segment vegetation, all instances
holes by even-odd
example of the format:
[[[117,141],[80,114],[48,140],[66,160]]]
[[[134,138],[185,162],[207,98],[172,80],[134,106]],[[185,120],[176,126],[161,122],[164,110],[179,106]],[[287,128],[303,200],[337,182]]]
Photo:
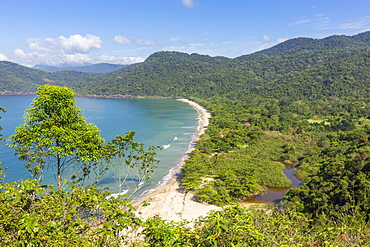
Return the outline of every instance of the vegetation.
[[[281,163],[296,164],[296,174],[306,183],[289,191],[285,201],[268,209],[246,209],[242,207],[228,207],[199,220],[193,229],[187,227],[187,222],[165,222],[157,217],[141,222],[143,231],[135,243],[144,246],[339,246],[365,246],[370,244],[369,209],[368,205],[370,185],[369,137],[370,101],[368,89],[370,78],[370,31],[353,36],[332,36],[321,40],[301,38],[289,40],[267,50],[232,59],[174,52],[161,52],[153,54],[143,63],[129,66],[113,72],[98,75],[67,71],[50,74],[4,62],[1,66],[8,66],[1,75],[2,91],[21,92],[32,92],[36,86],[47,80],[49,84],[70,86],[80,94],[176,97],[187,97],[205,106],[212,114],[209,126],[184,166],[181,180],[186,189],[194,191],[200,201],[222,205],[231,204],[239,200],[263,192],[266,187],[286,187],[290,184],[282,172],[284,167]],[[49,194],[44,191],[21,201],[43,200]],[[120,144],[115,142],[116,147],[124,151],[125,140]],[[126,225],[128,229],[135,229],[134,219]],[[5,186],[1,193],[11,189]],[[80,237],[89,236],[80,231]],[[84,219],[73,215],[73,219]],[[81,203],[77,208],[85,208]]]
[[[9,137],[9,146],[14,147],[19,160],[27,161],[26,168],[31,172],[32,176],[36,177],[41,181],[47,171],[51,169],[54,174],[58,189],[62,188],[65,181],[72,180],[79,183],[83,182],[89,177],[94,181],[98,181],[104,173],[112,167],[111,171],[126,169],[126,174],[114,173],[114,178],[118,183],[120,193],[123,181],[122,177],[127,177],[133,168],[141,187],[149,179],[149,175],[153,170],[156,160],[154,156],[158,147],[150,146],[147,152],[142,144],[133,141],[135,133],[131,131],[124,136],[117,136],[110,142],[104,145],[104,139],[100,137],[100,131],[96,125],[86,122],[82,114],[82,110],[75,105],[74,91],[66,87],[45,85],[39,87],[36,97],[24,117],[26,122],[15,129],[15,133]]]
[[[52,186],[44,187],[36,180],[27,180],[20,182],[7,183],[0,185],[0,206],[1,210],[0,215],[0,240],[3,246],[122,246],[125,237],[140,226],[140,222],[132,212],[132,209],[126,199],[105,199],[110,193],[100,191],[93,187],[83,187],[71,186],[66,190],[54,190]]]
[[[63,180],[70,177],[80,179],[88,175],[93,166],[96,166],[103,154],[103,145],[104,139],[100,137],[100,132],[97,126],[93,124],[88,124],[83,117],[81,109],[75,106],[75,102],[73,90],[65,87],[52,86],[47,85],[39,87],[37,92],[37,96],[24,116],[26,122],[15,129],[15,133],[9,138],[10,146],[14,147],[20,160],[28,161],[26,165],[33,176],[39,176],[41,181],[45,173],[49,167],[55,171],[58,189],[62,189]],[[64,174],[71,174],[68,177]]]
[[[370,242],[368,237],[370,233],[369,223],[362,220],[362,214],[349,216],[345,213],[338,212],[338,216],[341,215],[340,220],[322,219],[314,222],[304,215],[293,210],[288,210],[272,206],[268,210],[255,207],[246,208],[239,206],[225,207],[222,211],[214,211],[205,217],[199,219],[195,225],[194,229],[190,229],[184,222],[165,222],[160,219],[155,217],[148,220],[145,225],[146,227],[144,232],[147,240],[151,246],[266,246],[367,246]]]

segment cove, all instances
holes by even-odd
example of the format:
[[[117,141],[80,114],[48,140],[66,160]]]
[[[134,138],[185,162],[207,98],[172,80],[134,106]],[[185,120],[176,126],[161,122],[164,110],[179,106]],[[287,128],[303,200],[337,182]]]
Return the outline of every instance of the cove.
[[[149,145],[161,146],[163,148],[156,156],[160,161],[152,177],[145,186],[139,193],[157,186],[167,179],[171,178],[176,167],[180,162],[191,146],[197,130],[197,121],[198,113],[193,107],[186,103],[171,99],[122,99],[88,98],[76,97],[77,106],[81,108],[87,121],[96,124],[102,132],[102,137],[108,142],[117,135],[122,135],[132,130],[137,131],[134,140]],[[23,123],[23,113],[29,107],[35,95],[0,95],[0,106],[8,111],[2,117],[0,124],[3,128],[3,137],[7,139],[14,131],[15,127]],[[30,174],[26,169],[23,162],[18,161],[14,153],[14,149],[0,144],[0,162],[3,162],[3,167],[9,167],[6,173],[5,181],[10,182],[16,180],[29,178]],[[112,177],[107,173],[99,186],[111,188],[112,192],[115,192],[115,183]],[[45,183],[54,181],[52,173],[45,176]]]

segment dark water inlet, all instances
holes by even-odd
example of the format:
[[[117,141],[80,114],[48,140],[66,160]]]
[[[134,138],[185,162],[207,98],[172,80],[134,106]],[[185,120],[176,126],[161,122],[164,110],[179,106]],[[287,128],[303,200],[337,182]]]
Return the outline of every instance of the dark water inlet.
[[[286,165],[284,170],[284,174],[292,181],[292,183],[291,187],[287,188],[279,188],[281,189],[273,188],[268,188],[264,194],[262,195],[257,196],[256,198],[252,198],[245,201],[245,202],[252,203],[264,203],[271,204],[280,202],[290,188],[294,188],[297,187],[302,184],[302,181],[301,181],[294,175],[295,167],[294,165]]]

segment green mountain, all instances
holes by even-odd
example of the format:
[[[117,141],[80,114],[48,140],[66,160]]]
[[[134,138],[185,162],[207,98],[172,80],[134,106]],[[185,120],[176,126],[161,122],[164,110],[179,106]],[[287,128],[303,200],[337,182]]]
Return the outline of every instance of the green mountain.
[[[27,67],[10,62],[4,61],[0,61],[0,92],[15,93],[29,93],[36,92],[36,89],[41,85],[48,84],[64,86],[70,86],[77,81],[81,83],[87,80],[90,80],[98,75],[91,73],[86,73],[75,71],[63,71],[52,73],[48,73],[41,70]]]
[[[70,86],[79,93],[84,94],[110,95],[114,94],[139,96],[190,97],[205,97],[222,96],[233,97],[247,91],[261,92],[265,98],[266,94],[260,87],[268,89],[273,82],[290,78],[292,74],[303,73],[307,75],[311,73],[322,73],[330,74],[330,70],[334,68],[330,64],[358,54],[367,54],[370,44],[370,31],[352,36],[332,36],[322,39],[300,38],[292,39],[265,50],[231,59],[223,57],[212,57],[204,55],[175,52],[157,52],[148,57],[145,62],[128,66],[115,71],[101,74],[85,73],[74,71],[64,71],[49,73],[7,62],[0,62],[0,91],[25,92],[35,91],[38,85],[45,83]],[[349,68],[354,61],[350,59],[346,61]]]
[[[331,68],[328,64],[359,54],[367,53],[370,45],[368,39],[370,32],[352,36],[333,36],[319,40],[303,38],[289,40],[269,49],[263,51],[233,59],[175,52],[161,52],[155,53],[148,57],[145,62],[123,70],[119,70],[112,73],[106,73],[104,78],[98,78],[90,82],[87,90],[80,93],[107,95],[111,94],[132,95],[146,95],[176,97],[201,97],[224,96],[232,97],[238,92],[251,90],[266,85],[295,73],[312,73],[305,71],[315,68],[329,74]]]
[[[44,80],[45,76],[45,72],[39,70],[33,69],[13,63],[5,61],[0,61],[0,91],[5,92],[5,91],[14,93],[19,92],[35,92],[37,86],[45,84],[47,82]]]

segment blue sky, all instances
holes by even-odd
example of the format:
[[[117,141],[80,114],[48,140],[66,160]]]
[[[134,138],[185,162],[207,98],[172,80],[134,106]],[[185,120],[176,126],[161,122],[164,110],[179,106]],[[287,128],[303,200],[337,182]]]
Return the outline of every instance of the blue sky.
[[[177,51],[233,58],[273,46],[288,39],[299,37],[321,38],[336,34],[352,35],[370,30],[370,0],[279,0],[265,0],[261,1],[251,0],[65,0],[0,0],[0,60],[6,60],[29,66],[37,64],[58,65],[64,63],[75,64],[109,62],[107,63],[129,64],[143,61],[151,54],[158,51]]]

